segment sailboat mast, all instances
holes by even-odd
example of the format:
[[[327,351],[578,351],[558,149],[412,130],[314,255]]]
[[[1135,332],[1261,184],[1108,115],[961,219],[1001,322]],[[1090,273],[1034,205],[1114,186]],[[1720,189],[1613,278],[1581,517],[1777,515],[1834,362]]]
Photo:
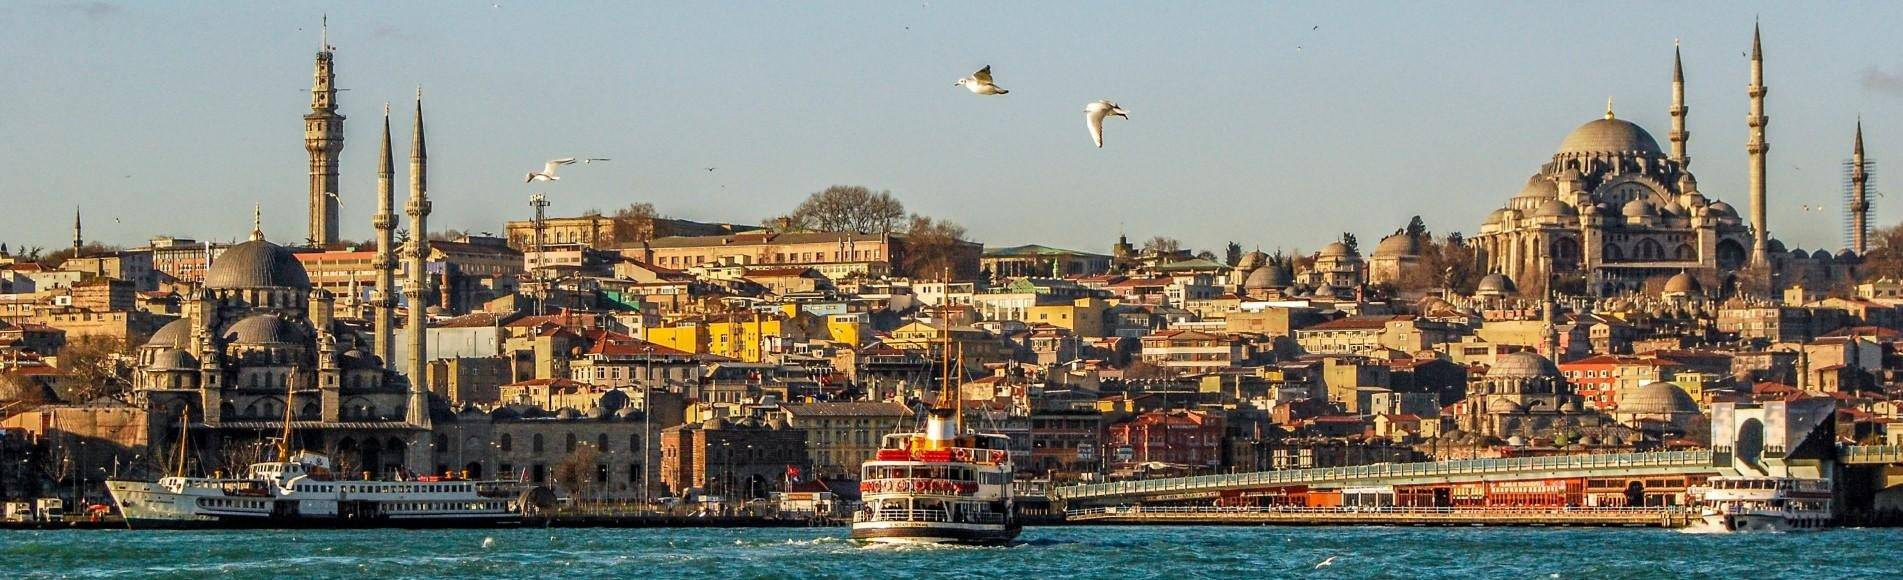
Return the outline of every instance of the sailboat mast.
[[[179,449],[176,469],[175,474],[179,477],[187,477],[187,451],[189,444],[189,409],[185,409],[180,416],[180,426]]]
[[[290,461],[290,441],[292,434],[292,422],[293,398],[300,375],[294,367],[290,372],[286,382],[287,388],[284,404],[285,409],[283,423],[283,429],[278,446],[278,463],[286,463]]]

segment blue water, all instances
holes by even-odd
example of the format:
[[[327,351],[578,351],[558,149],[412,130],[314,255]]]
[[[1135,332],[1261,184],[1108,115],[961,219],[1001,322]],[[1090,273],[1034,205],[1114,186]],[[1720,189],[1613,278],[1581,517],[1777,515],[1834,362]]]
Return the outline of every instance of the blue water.
[[[1893,578],[1903,574],[1903,530],[1836,530],[1809,534],[1707,535],[1648,529],[1428,528],[1044,527],[1027,529],[1016,546],[993,548],[861,545],[844,539],[844,529],[553,529],[433,531],[80,531],[0,532],[0,576],[11,578],[94,577],[362,578],[366,577],[867,578],[907,577],[1158,578],[1305,577],[1332,578],[1672,578],[1695,577],[1772,578]],[[1331,556],[1333,565],[1315,567]]]

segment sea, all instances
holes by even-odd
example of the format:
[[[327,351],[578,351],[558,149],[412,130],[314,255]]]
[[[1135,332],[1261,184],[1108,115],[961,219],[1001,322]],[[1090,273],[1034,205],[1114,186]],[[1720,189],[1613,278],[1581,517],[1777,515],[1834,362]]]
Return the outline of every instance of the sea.
[[[1848,529],[1788,534],[1698,534],[1656,529],[1594,528],[1239,527],[1061,527],[1028,527],[1015,545],[1000,547],[885,546],[854,543],[841,528],[741,529],[605,529],[226,531],[0,531],[0,578],[25,578],[909,578],[1557,578],[1896,578],[1903,575],[1903,529]]]

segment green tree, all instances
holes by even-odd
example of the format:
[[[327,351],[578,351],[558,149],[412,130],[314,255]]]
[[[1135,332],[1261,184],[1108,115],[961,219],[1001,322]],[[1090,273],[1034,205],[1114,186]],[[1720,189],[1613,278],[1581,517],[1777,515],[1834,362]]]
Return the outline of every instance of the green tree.
[[[1233,267],[1239,263],[1243,254],[1242,246],[1238,243],[1232,241],[1227,243],[1225,250],[1224,261],[1225,265]]]

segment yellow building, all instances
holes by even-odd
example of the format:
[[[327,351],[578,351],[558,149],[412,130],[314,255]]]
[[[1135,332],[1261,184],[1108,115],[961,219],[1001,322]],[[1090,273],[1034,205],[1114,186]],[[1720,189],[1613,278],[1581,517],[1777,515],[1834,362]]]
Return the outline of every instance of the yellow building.
[[[1106,336],[1105,313],[1109,306],[1103,299],[1094,297],[1077,298],[1071,303],[1052,304],[1031,306],[1027,311],[1024,322],[1031,324],[1049,324],[1070,330],[1076,336],[1087,338],[1097,338]]]
[[[771,315],[743,316],[717,319],[695,319],[678,322],[672,325],[646,328],[643,334],[644,340],[689,353],[718,355],[746,362],[763,362],[768,354],[782,352],[787,343],[800,340],[802,333],[797,332],[797,327]]]

